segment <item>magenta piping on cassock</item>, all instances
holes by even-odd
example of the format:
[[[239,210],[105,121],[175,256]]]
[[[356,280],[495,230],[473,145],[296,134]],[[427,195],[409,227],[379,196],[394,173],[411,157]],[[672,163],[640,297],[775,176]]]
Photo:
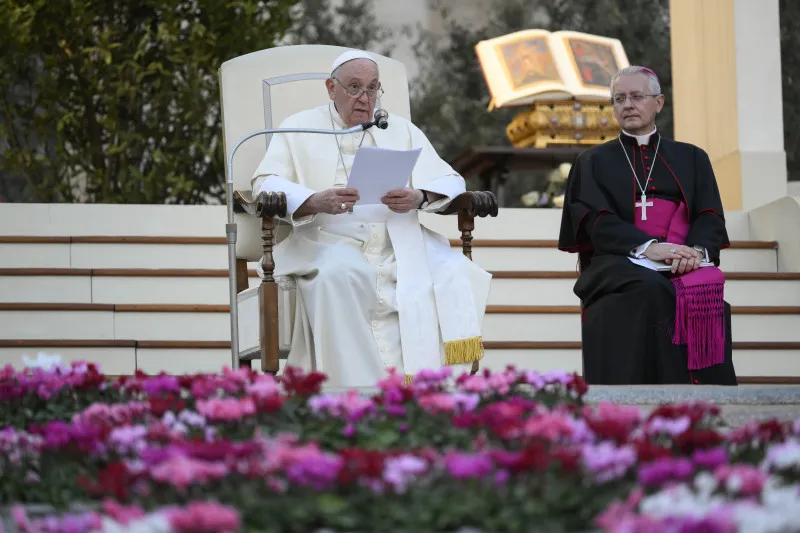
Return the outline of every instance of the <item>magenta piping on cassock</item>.
[[[689,370],[697,370],[724,363],[726,328],[724,308],[724,288],[725,280],[723,272],[714,266],[700,268],[687,274],[673,276],[671,280],[676,291],[676,313],[672,343],[676,344],[687,345]],[[678,203],[658,198],[653,198],[654,205],[648,208],[647,220],[642,221],[639,216],[635,216],[635,225],[655,238],[664,238],[666,242],[674,244],[684,244],[690,228],[688,209],[684,203]]]

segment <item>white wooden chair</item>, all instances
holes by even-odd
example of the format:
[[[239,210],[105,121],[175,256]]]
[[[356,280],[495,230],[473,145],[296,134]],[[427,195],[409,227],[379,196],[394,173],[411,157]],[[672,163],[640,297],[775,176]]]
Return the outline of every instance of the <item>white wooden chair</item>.
[[[282,193],[262,194],[253,199],[251,180],[253,173],[265,154],[272,136],[261,136],[244,143],[237,152],[233,169],[235,222],[238,227],[236,250],[236,266],[239,333],[238,363],[249,365],[253,359],[260,359],[262,372],[278,372],[280,358],[285,358],[291,345],[295,296],[293,287],[278,287],[274,279],[273,246],[288,235],[289,227],[274,217],[286,215],[286,198]],[[239,139],[255,130],[275,128],[287,117],[299,111],[323,104],[330,100],[323,82],[330,76],[330,65],[346,48],[323,45],[299,45],[272,48],[240,56],[222,64],[219,73],[226,166],[230,151]],[[410,102],[406,68],[400,61],[374,54],[379,65],[381,82],[386,92],[378,104],[394,114],[410,119]],[[459,196],[444,214],[457,214],[464,254],[471,258],[471,243],[475,217],[497,216],[497,203],[493,194],[488,192],[468,192]],[[247,262],[260,262],[263,274],[259,286],[249,288]]]

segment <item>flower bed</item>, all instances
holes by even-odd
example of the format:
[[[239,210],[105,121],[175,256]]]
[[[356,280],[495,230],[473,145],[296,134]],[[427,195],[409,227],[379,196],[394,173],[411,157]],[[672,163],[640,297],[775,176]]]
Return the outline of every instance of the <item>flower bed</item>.
[[[74,364],[69,368],[13,370],[6,367],[0,377],[0,448],[0,505],[13,506],[13,519],[20,531],[243,531],[308,533],[323,528],[338,531],[447,532],[470,526],[486,532],[573,531],[597,528],[610,532],[683,531],[791,531],[800,529],[800,425],[769,421],[732,430],[721,427],[718,407],[703,404],[663,405],[646,417],[637,409],[608,404],[584,405],[587,386],[578,376],[510,370],[451,379],[447,370],[421,373],[407,386],[402,375],[391,375],[370,395],[320,393],[325,376],[288,369],[280,380],[244,369],[212,375],[130,377],[108,380],[92,365]],[[29,519],[22,505],[46,503],[64,509],[76,501],[96,506],[95,510],[78,514]]]

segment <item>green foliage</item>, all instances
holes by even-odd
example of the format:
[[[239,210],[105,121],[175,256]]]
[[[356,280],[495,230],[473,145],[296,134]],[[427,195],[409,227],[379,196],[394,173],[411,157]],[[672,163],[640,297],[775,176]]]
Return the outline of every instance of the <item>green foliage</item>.
[[[800,120],[800,58],[796,53],[800,45],[800,32],[797,27],[800,22],[800,4],[795,0],[779,0],[781,51],[782,91],[783,102],[784,138],[784,144],[787,157],[787,167],[790,180],[800,180],[800,130],[796,127]]]
[[[292,9],[299,0],[146,0],[135,2],[116,0],[5,0],[0,3],[0,134],[0,197],[39,202],[76,201],[111,203],[202,203],[222,191],[223,165],[217,71],[222,62],[239,55],[273,46],[292,25]]]
[[[659,119],[659,127],[670,136],[672,129],[669,13],[669,0],[495,0],[486,9],[489,18],[479,27],[463,25],[446,9],[440,8],[446,37],[437,40],[432,33],[422,31],[414,52],[421,64],[421,74],[413,85],[413,112],[415,121],[431,138],[437,148],[446,159],[452,159],[471,145],[509,145],[504,130],[516,111],[506,110],[487,111],[490,98],[474,49],[477,42],[524,29],[539,28],[552,31],[565,30],[581,31],[620,39],[632,64],[642,64],[650,67],[659,75],[668,101]]]

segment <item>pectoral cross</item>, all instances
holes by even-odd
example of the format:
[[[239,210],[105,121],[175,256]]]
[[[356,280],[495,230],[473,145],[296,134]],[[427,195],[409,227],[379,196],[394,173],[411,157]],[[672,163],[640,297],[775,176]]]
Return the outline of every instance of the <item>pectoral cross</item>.
[[[642,211],[641,212],[641,221],[647,221],[646,208],[651,207],[654,205],[652,201],[648,202],[646,194],[642,194],[640,201],[635,203],[635,207],[641,207]]]

